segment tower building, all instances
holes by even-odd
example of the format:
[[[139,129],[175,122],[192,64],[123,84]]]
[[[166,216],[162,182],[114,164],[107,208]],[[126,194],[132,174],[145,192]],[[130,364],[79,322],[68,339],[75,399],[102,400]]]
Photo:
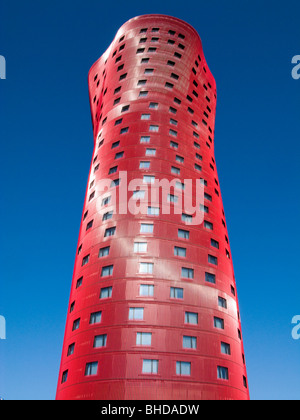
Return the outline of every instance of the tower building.
[[[176,18],[160,15],[145,15],[130,20],[121,27],[109,48],[91,68],[88,79],[94,138],[94,147],[78,241],[57,391],[57,399],[134,400],[217,400],[224,399],[247,400],[249,395],[236,286],[229,241],[214,153],[214,133],[216,106],[216,84],[205,59],[199,35],[190,25]],[[182,205],[182,196],[192,198],[196,205],[198,219]],[[200,190],[188,188],[188,181],[201,186]]]

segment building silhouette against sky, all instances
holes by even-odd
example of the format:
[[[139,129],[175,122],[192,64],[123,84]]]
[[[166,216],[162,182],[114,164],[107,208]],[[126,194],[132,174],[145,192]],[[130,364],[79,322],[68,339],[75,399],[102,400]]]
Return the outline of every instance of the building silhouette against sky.
[[[214,133],[216,102],[216,83],[207,65],[199,36],[191,26],[176,18],[160,15],[147,15],[132,19],[121,27],[109,48],[90,70],[88,79],[95,145],[89,177],[80,230],[57,389],[57,399],[140,400],[172,399],[176,400],[225,399],[249,399],[249,395],[235,277],[214,153]],[[193,197],[200,220],[195,221],[193,214],[182,205],[182,198]],[[159,189],[156,182],[163,180],[173,184],[169,191],[166,183]],[[187,180],[192,180],[194,187],[191,193]],[[153,192],[159,193],[152,201]]]

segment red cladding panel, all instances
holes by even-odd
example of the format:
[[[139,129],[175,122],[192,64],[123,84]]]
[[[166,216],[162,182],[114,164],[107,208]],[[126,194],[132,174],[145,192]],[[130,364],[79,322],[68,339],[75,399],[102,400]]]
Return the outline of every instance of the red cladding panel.
[[[57,399],[130,400],[153,400],[249,399],[246,370],[233,266],[214,154],[214,133],[216,102],[216,84],[205,60],[200,38],[192,27],[179,19],[160,15],[146,15],[131,20],[121,27],[111,45],[89,72],[89,88],[95,145],[87,188],[74,271],[57,391]],[[136,188],[128,188],[129,182],[150,175],[158,180],[203,180],[205,196],[203,206],[204,222],[195,225],[184,220],[181,213],[176,214],[177,203],[171,203],[171,214],[163,214],[162,209],[166,197],[161,190],[157,204],[158,215],[120,211],[120,204],[127,206]],[[151,197],[141,196],[140,203],[148,208]],[[116,192],[116,204],[108,199]],[[141,229],[141,224],[151,225],[146,231]],[[171,194],[178,197],[179,191],[176,187]],[[120,180],[116,187],[110,182]],[[142,190],[148,185],[142,181]]]

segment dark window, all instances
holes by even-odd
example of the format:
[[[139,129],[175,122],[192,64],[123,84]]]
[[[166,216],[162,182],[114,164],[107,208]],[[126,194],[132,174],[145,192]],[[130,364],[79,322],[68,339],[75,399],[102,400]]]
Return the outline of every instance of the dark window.
[[[218,375],[218,379],[227,380],[229,380],[229,373],[228,368],[224,367],[218,366],[217,371]]]
[[[92,229],[93,224],[93,220],[92,220],[87,224],[86,228],[86,231],[90,229],[91,227]]]
[[[116,227],[114,227],[106,229],[104,236],[105,237],[107,237],[114,236],[116,231]]]
[[[227,309],[227,303],[226,299],[222,298],[223,297],[218,297],[218,306],[222,308]]]
[[[76,285],[76,289],[80,287],[81,286],[83,281],[83,277],[82,277],[78,279]]]
[[[99,252],[99,258],[104,257],[109,255],[110,250],[110,246],[106,246],[108,247],[101,248]]]
[[[216,276],[214,274],[210,273],[207,273],[206,271],[205,276],[205,281],[212,284],[216,284]]]

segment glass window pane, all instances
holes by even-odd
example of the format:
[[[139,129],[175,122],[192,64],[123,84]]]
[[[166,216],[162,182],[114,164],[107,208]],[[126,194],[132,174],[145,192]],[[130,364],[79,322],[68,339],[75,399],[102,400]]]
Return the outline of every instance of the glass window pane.
[[[94,341],[94,348],[106,347],[104,346],[106,346],[107,336],[106,334],[103,335],[95,336]]]
[[[154,294],[154,285],[140,285],[140,296],[153,296]]]
[[[139,232],[144,233],[153,233],[153,231],[154,225],[152,224],[141,224],[141,231]]]

